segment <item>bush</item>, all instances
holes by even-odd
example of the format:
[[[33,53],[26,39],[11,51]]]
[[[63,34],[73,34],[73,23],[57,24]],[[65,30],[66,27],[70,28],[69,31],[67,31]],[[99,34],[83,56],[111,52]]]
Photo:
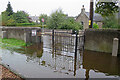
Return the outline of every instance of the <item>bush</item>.
[[[35,23],[16,23],[16,26],[28,26],[35,25]]]
[[[95,23],[93,23],[93,28],[95,29],[99,29],[98,25]]]

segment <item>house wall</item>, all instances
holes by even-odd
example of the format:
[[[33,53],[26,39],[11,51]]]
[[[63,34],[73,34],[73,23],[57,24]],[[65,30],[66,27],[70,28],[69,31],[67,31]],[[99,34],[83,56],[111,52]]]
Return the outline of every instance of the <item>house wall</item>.
[[[82,12],[78,17],[76,20],[76,21],[81,23],[82,21],[84,23],[83,28],[84,30],[89,28],[89,18],[85,15],[86,14]],[[102,30],[102,27],[103,23],[99,21],[100,22],[96,21],[98,22],[94,21],[93,22],[97,24],[98,24],[100,30],[101,28]]]
[[[76,20],[76,21],[81,23],[82,21],[84,23],[83,28],[84,30],[89,28],[89,18],[84,14],[86,13],[81,13]]]

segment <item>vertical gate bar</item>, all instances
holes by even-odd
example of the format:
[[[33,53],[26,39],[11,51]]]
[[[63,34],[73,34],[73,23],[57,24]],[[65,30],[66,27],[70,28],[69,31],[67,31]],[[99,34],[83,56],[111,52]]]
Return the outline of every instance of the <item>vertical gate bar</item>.
[[[77,55],[77,45],[78,39],[77,34],[78,34],[76,30],[75,44],[75,50],[74,63],[74,77],[76,74],[76,67]]]
[[[54,28],[52,31],[52,45],[54,45]]]
[[[76,31],[76,35],[75,46],[75,58],[77,58],[77,45],[78,39],[77,35],[78,33]]]

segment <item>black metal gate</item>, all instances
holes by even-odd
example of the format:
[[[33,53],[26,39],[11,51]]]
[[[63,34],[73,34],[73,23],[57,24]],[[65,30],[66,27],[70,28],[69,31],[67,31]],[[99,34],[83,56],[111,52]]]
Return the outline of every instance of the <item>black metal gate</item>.
[[[62,32],[56,31],[53,30],[52,33],[52,44],[53,44],[56,51],[61,51],[73,53],[76,53],[77,50],[83,50],[84,46],[84,33],[82,30],[79,34],[77,31],[74,35],[72,32],[64,32],[60,31]]]

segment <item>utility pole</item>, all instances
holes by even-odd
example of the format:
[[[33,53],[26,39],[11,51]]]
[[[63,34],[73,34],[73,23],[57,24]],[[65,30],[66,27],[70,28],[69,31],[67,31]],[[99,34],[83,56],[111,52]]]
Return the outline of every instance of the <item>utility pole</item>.
[[[93,9],[94,4],[94,0],[90,0],[90,14],[89,19],[90,17],[89,24],[89,28],[92,28],[93,26],[93,17],[94,13],[93,15],[94,7]]]

